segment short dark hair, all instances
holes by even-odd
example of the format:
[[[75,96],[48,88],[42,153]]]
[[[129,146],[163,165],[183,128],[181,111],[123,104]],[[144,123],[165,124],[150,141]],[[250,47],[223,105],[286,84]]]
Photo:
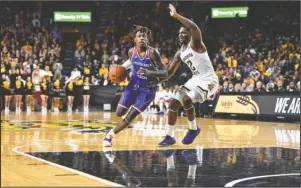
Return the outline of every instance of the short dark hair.
[[[183,28],[187,30],[187,32],[189,32],[190,34],[190,32],[189,28],[184,25],[180,25],[182,26],[179,28]]]
[[[152,35],[151,31],[148,27],[136,25],[134,25],[133,30],[134,38],[136,35],[138,31],[139,33],[139,31],[143,33],[146,33],[149,40],[151,40]]]

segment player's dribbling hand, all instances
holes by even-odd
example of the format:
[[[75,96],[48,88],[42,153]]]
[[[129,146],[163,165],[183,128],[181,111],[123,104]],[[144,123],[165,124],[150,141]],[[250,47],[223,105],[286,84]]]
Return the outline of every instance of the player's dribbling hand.
[[[173,18],[176,14],[177,14],[176,9],[172,4],[169,4],[170,14]]]
[[[138,71],[138,75],[148,76],[147,75],[148,72],[147,69],[142,68]]]

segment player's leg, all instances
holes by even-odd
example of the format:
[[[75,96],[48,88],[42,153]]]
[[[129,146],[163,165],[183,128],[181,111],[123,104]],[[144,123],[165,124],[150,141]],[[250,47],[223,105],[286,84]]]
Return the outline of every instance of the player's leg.
[[[195,111],[192,100],[194,100],[197,98],[196,95],[195,91],[189,91],[183,98],[183,106],[186,113],[187,118],[189,123],[189,128],[188,132],[181,142],[184,144],[191,144],[199,133],[200,133],[200,128],[197,126],[196,121],[195,115]]]
[[[114,136],[124,129],[129,126],[133,119],[134,120],[140,113],[140,111],[135,108],[131,107],[130,107],[135,101],[136,95],[137,97],[138,92],[132,89],[134,88],[130,87],[127,87],[123,93],[118,104],[116,111],[116,115],[119,117],[124,116],[123,120],[113,129],[112,129],[106,134],[104,139],[103,144],[105,147],[109,147],[112,146],[112,140]]]
[[[118,103],[116,111],[116,115],[119,117],[121,117],[125,115],[128,111],[130,107],[134,102],[137,94],[137,92],[133,90],[133,88],[128,86],[124,91]]]
[[[103,141],[103,145],[106,147],[108,147],[112,146],[112,141],[113,137],[124,129],[128,127],[131,123],[140,113],[140,111],[133,107],[131,107],[128,112],[125,116],[123,120],[113,129],[110,130],[106,135]]]
[[[202,103],[207,100],[208,96],[210,96],[213,91],[214,93],[214,89],[210,88],[216,84],[215,82],[210,80],[206,81],[201,80],[198,78],[191,78],[185,85],[189,90],[189,92],[187,92],[187,95],[183,97],[183,105],[186,112],[187,118],[189,122],[189,129],[185,137],[183,138],[182,143],[185,144],[191,144],[195,139],[200,132],[202,130],[196,125],[195,112],[193,104],[194,102],[198,102]]]
[[[174,139],[175,133],[175,126],[174,126],[177,120],[178,112],[179,108],[183,105],[182,104],[181,102],[187,91],[185,87],[179,87],[181,88],[177,91],[176,91],[175,95],[171,101],[169,106],[168,115],[168,127],[167,134],[164,139],[164,140],[159,143],[159,146],[169,146],[175,144],[176,142],[175,137]]]

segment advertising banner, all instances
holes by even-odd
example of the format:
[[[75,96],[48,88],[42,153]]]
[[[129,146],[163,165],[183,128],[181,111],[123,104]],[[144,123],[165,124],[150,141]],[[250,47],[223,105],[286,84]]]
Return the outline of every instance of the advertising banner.
[[[296,92],[297,93],[253,93],[241,94],[243,93],[232,94],[222,93],[219,97],[215,107],[215,113],[232,114],[237,114],[260,115],[264,115],[287,116],[293,116],[300,117],[300,93]]]
[[[247,7],[224,7],[222,8],[212,8],[211,11],[211,17],[214,18],[235,18],[236,16],[241,17],[247,17],[249,8]]]
[[[57,22],[91,22],[91,12],[54,12],[54,21]]]

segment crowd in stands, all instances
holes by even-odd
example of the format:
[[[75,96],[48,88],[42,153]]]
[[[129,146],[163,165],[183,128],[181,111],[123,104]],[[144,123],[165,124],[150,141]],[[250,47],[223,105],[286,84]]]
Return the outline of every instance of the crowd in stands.
[[[45,111],[45,108],[51,106],[52,100],[48,101],[48,97],[53,93],[61,91],[64,85],[63,83],[66,77],[62,75],[63,65],[60,61],[61,50],[62,34],[58,27],[47,28],[42,24],[41,11],[39,8],[39,3],[26,7],[14,7],[6,6],[5,2],[1,2],[2,4],[0,12],[1,14],[0,37],[1,43],[0,49],[1,61],[1,97],[5,96],[4,103],[2,99],[1,110],[5,105],[5,112],[9,112],[11,107],[15,108],[16,112],[20,112],[26,108],[29,113],[34,106],[33,99],[42,106],[42,111]],[[41,98],[37,97],[33,98],[37,93]],[[15,100],[15,104],[11,103],[11,99]],[[11,97],[15,95],[15,99]],[[22,100],[22,96],[26,96]]]
[[[267,12],[267,15],[261,14],[262,19],[257,24],[259,18],[253,15],[247,24],[243,21],[239,20],[234,24],[230,22],[230,27],[224,29],[224,35],[211,36],[211,30],[222,30],[225,28],[216,28],[216,25],[208,28],[201,28],[204,32],[204,37],[206,42],[206,34],[217,42],[213,44],[218,47],[218,51],[209,51],[213,65],[219,78],[220,82],[219,92],[287,92],[300,91],[300,40],[298,28],[300,29],[299,21],[299,16],[294,16],[295,12],[291,9],[296,6],[296,3],[292,2],[284,5],[280,4],[274,8],[271,12]],[[110,19],[110,23],[105,30],[106,37],[103,41],[93,40],[93,45],[89,45],[91,42],[82,35],[76,42],[77,50],[74,56],[79,57],[80,51],[82,59],[81,64],[84,67],[91,67],[92,71],[91,74],[95,75],[100,85],[106,85],[110,84],[108,77],[108,71],[110,67],[115,64],[121,64],[128,59],[127,52],[134,45],[132,41],[133,37],[131,30],[134,25],[143,25],[149,27],[152,31],[152,35],[151,45],[157,49],[162,56],[162,61],[167,68],[179,46],[177,39],[177,33],[180,25],[169,16],[165,2],[147,2],[139,3],[121,2],[115,4]],[[189,77],[189,70],[184,64],[176,76],[162,85],[166,91],[172,91],[177,84],[183,84]],[[174,2],[180,6],[179,10],[181,14],[191,17],[191,10],[185,7],[185,3]],[[278,14],[280,10],[293,12],[290,14]],[[126,86],[128,80],[120,85]],[[284,33],[282,28],[289,28]]]
[[[225,36],[216,36],[220,47],[218,52],[212,51],[210,53],[215,70],[220,79],[220,92],[252,92],[295,91],[300,90],[300,79],[299,75],[300,71],[300,39],[295,29],[285,33],[277,32],[273,26],[284,27],[298,26],[300,20],[293,19],[286,15],[282,15],[276,14],[268,16],[261,20],[262,23],[253,28],[250,26],[242,24],[235,27],[239,30],[230,32],[225,31]],[[91,67],[95,76],[104,82],[100,83],[106,86],[109,82],[106,76],[111,65],[120,64],[128,58],[127,53],[128,49],[133,47],[131,28],[135,24],[148,26],[152,31],[153,35],[151,45],[158,49],[162,56],[162,61],[167,67],[179,45],[176,39],[179,26],[176,22],[171,19],[166,9],[166,3],[162,2],[147,2],[139,3],[122,2],[114,4],[114,11],[111,15],[110,22],[105,31],[106,39],[101,41],[95,40],[91,49],[87,39],[82,35],[76,43],[77,49],[75,55],[83,67]],[[182,3],[179,10],[186,10],[182,6],[186,4]],[[287,7],[293,7],[295,3],[290,3]],[[279,5],[278,9],[283,9],[283,5]],[[188,15],[187,13],[181,12],[180,13]]]
[[[36,90],[40,90],[42,77],[46,77],[47,83],[52,91],[58,86],[62,91],[65,86],[65,81],[73,77],[72,75],[81,74],[80,78],[74,79],[74,86],[83,87],[83,81],[87,76],[89,85],[98,86],[117,85],[109,81],[108,74],[110,67],[116,64],[121,64],[129,58],[127,52],[133,45],[133,36],[131,32],[133,25],[143,25],[149,27],[152,31],[151,45],[157,49],[162,56],[162,62],[168,67],[178,47],[177,34],[180,24],[169,16],[166,2],[116,2],[113,6],[105,32],[105,39],[92,41],[89,33],[83,33],[74,43],[76,50],[74,54],[74,69],[70,75],[62,75],[63,65],[61,59],[62,34],[59,28],[54,25],[48,28],[42,24],[41,11],[38,6],[27,9],[11,9],[2,5],[1,14],[1,29],[0,33],[1,47],[1,82],[9,80],[9,88],[15,90],[19,75],[25,88],[27,80],[32,80]],[[207,25],[206,30],[202,25],[203,36],[206,45],[213,46],[206,41],[206,37],[213,39],[215,48],[218,47],[218,51],[208,48],[213,65],[220,80],[219,92],[271,92],[282,91],[287,92],[300,91],[300,38],[299,33],[300,29],[299,16],[287,13],[295,7],[297,2],[288,2],[273,7],[273,11],[267,12],[268,16],[261,13],[260,18],[250,17],[248,23],[240,20],[225,29],[223,35],[217,35],[214,30],[224,30],[215,25]],[[162,84],[165,91],[170,93],[179,84],[183,84],[189,77],[189,70],[184,64],[181,68],[169,81]],[[191,18],[193,4],[185,4],[185,2],[174,2],[175,6],[179,5],[179,13]],[[119,84],[122,88],[129,83],[127,79]],[[284,33],[283,28],[288,28]],[[55,87],[55,82],[60,84]],[[207,22],[215,22],[213,19]],[[35,77],[36,73],[40,76]],[[278,14],[282,12],[287,14]],[[249,24],[254,22],[258,24]]]

